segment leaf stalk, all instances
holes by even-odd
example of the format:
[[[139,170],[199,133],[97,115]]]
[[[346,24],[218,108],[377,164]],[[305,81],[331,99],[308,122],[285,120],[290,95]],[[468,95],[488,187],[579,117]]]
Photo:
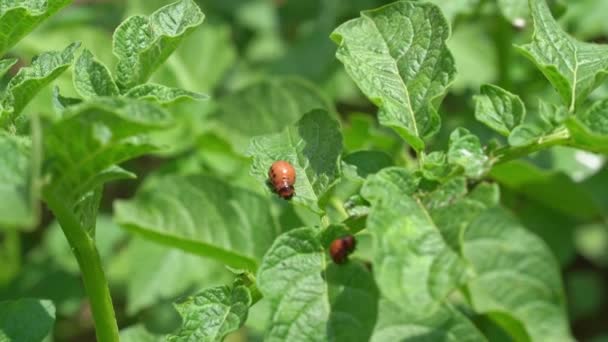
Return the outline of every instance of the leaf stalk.
[[[81,225],[74,214],[58,196],[54,192],[47,189],[43,193],[45,201],[50,209],[54,214],[60,225],[78,262],[86,292],[88,296],[95,325],[97,341],[102,342],[119,342],[119,336],[117,323],[108,284],[102,266],[101,259],[95,245],[94,241]]]

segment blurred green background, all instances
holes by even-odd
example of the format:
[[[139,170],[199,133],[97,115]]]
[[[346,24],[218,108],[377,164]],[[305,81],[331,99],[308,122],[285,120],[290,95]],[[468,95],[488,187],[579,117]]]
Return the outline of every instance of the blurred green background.
[[[149,173],[201,170],[224,178],[234,183],[256,189],[261,186],[248,176],[248,159],[243,155],[249,137],[255,134],[246,113],[255,107],[281,109],[292,92],[309,94],[314,100],[332,102],[342,119],[346,152],[372,148],[386,152],[392,163],[405,166],[412,158],[407,146],[390,131],[375,124],[376,108],[362,96],[334,56],[335,46],[328,36],[337,25],[358,15],[361,10],[374,8],[391,1],[363,0],[199,0],[206,18],[202,27],[193,33],[153,78],[155,82],[210,94],[210,101],[180,103],[169,108],[179,120],[177,128],[155,135],[155,141],[167,147],[160,154],[131,161],[125,167],[139,175],[139,179],[111,183],[105,190],[97,233],[100,252],[109,278],[120,327],[143,323],[150,332],[167,333],[179,325],[179,319],[171,304],[176,298],[225,281],[231,274],[221,265],[128,235],[112,222],[112,203],[117,199],[130,198]],[[502,186],[503,201],[524,224],[546,241],[561,264],[573,333],[581,341],[608,341],[608,178],[608,168],[603,157],[563,147],[537,153],[529,158],[500,166],[492,171],[492,178]],[[473,97],[483,83],[494,83],[522,97],[531,112],[535,112],[539,96],[549,101],[558,99],[541,73],[512,47],[529,41],[531,32],[524,7],[511,5],[519,1],[483,0],[435,0],[452,24],[452,36],[449,42],[459,73],[441,107],[442,129],[432,143],[431,149],[446,147],[448,134],[457,126],[465,126],[486,141],[500,138],[475,120]],[[0,232],[0,300],[27,297],[49,298],[57,305],[57,322],[54,333],[54,341],[93,341],[92,322],[78,274],[78,268],[62,233],[45,209],[41,223],[33,232]],[[148,14],[171,1],[145,0],[77,0],[19,43],[10,54],[26,63],[37,53],[61,48],[74,41],[80,41],[112,70],[116,62],[110,48],[113,29],[125,18],[134,14]],[[565,29],[580,40],[608,43],[607,0],[552,1],[553,9]],[[261,340],[267,308],[258,304],[251,310],[247,325],[229,340]],[[52,87],[47,87],[26,110],[50,114]],[[304,211],[285,210],[278,201],[274,205],[281,210],[285,222],[307,222],[311,217]],[[56,83],[64,96],[74,94],[70,72],[66,72]],[[591,97],[607,97],[608,86],[602,86]]]

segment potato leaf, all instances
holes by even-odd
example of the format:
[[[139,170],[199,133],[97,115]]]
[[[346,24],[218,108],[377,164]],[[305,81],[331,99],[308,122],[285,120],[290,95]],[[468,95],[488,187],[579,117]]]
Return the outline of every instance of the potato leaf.
[[[545,0],[529,0],[530,9],[535,29],[531,43],[519,47],[520,51],[534,63],[551,83],[561,97],[565,105],[573,112],[592,90],[596,88],[605,78],[608,71],[608,46],[579,41],[569,35],[564,31],[553,17]]]
[[[9,301],[0,301],[0,340],[5,341],[42,341],[51,331],[53,327],[55,319],[55,308],[52,302],[47,300],[24,299]]]
[[[209,342],[222,341],[227,334],[236,330],[243,325],[247,317],[248,310],[252,302],[251,294],[247,287],[240,285],[222,286],[205,290],[193,296],[188,297],[179,301],[175,305],[183,321],[182,326],[177,332],[168,336],[167,341],[173,342],[193,340],[194,341]]]
[[[73,43],[61,51],[45,52],[33,58],[31,65],[20,69],[16,75],[9,81],[6,90],[1,101],[5,111],[0,113],[0,124],[5,125],[14,121],[25,107],[41,89],[56,78],[72,64],[75,52],[81,43]]]
[[[270,204],[268,199],[250,191],[236,187],[213,177],[195,174],[187,176],[171,175],[152,180],[139,190],[134,199],[127,201],[118,201],[115,206],[117,221],[125,228],[157,242],[220,261],[232,267],[255,270],[259,261],[280,231],[268,210]]]
[[[279,133],[256,137],[252,139],[248,149],[247,154],[253,157],[253,164],[250,172],[261,182],[266,182],[268,178],[268,170],[273,163],[278,160],[285,160],[291,163],[296,171],[295,195],[291,200],[295,202],[304,204],[314,210],[318,211],[318,201],[329,187],[339,176],[339,168],[338,159],[342,149],[342,138],[339,128],[339,124],[325,110],[314,110],[304,115],[295,125],[288,127]]]
[[[16,1],[2,0],[0,3],[0,32],[3,32],[0,36],[0,56],[9,50],[9,49],[46,19],[71,2],[71,0],[49,0],[45,1],[31,0]]]
[[[343,265],[327,264],[326,253],[314,228],[300,228],[287,232],[279,237],[265,255],[257,277],[258,287],[266,299],[270,300],[273,308],[272,315],[265,337],[265,341],[296,341],[301,340],[324,341],[368,341],[376,321],[378,293],[371,274],[361,265],[353,261]]]
[[[130,17],[126,20],[115,30],[113,40],[113,52],[118,57],[117,72],[117,82],[120,89],[124,92],[135,86],[146,82],[152,74],[171,54],[179,45],[185,37],[203,22],[204,16],[197,4],[192,0],[180,0],[159,9],[148,17],[140,15]]]
[[[0,132],[0,186],[0,228],[33,228],[38,221],[38,210],[39,188],[38,179],[40,164],[40,144],[33,144],[29,137],[20,137],[4,132]],[[37,136],[34,141],[40,141]]]
[[[392,127],[414,148],[419,151],[424,148],[424,139],[434,134],[439,129],[440,119],[435,108],[437,98],[442,96],[455,75],[454,59],[445,44],[450,32],[449,26],[437,5],[421,2],[399,1],[375,10],[363,11],[360,18],[353,19],[341,25],[330,36],[338,45],[336,56],[344,65],[347,71],[366,96],[380,108],[379,119],[381,124]]]
[[[497,86],[491,85],[485,85],[481,87],[481,94],[475,97],[476,104],[475,113],[476,119],[485,124],[492,129],[507,137],[512,129],[524,122],[526,112],[525,107],[519,96],[515,95]]]

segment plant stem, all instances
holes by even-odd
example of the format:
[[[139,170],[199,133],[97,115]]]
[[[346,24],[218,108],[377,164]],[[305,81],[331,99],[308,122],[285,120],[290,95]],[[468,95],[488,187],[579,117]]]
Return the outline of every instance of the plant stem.
[[[533,144],[524,146],[512,147],[507,147],[499,149],[496,151],[493,157],[493,164],[499,164],[513,160],[555,145],[569,145],[571,142],[570,132],[565,128],[541,137]]]
[[[101,260],[94,241],[84,229],[79,222],[72,211],[67,208],[64,202],[51,191],[44,191],[44,197],[47,204],[54,214],[60,225],[67,239],[78,262],[81,271],[85,289],[89,299],[93,318],[95,323],[96,337],[99,342],[119,342],[118,328],[113,306],[107,281],[102,268]]]

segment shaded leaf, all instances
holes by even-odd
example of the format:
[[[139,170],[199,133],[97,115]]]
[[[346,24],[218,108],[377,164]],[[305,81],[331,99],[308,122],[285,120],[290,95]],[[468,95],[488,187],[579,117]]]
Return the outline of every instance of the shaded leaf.
[[[38,221],[39,184],[37,184],[40,171],[40,150],[38,132],[33,130],[32,134],[33,140],[26,137],[19,137],[0,131],[0,226],[4,228],[33,228]]]
[[[496,165],[491,172],[491,176],[503,186],[524,195],[529,198],[541,203],[547,207],[561,212],[573,217],[585,220],[589,220],[602,214],[603,210],[595,201],[590,193],[562,172],[544,171],[527,162],[521,161],[510,161],[512,162]]]
[[[271,301],[273,312],[265,337],[267,341],[329,340],[368,341],[376,321],[377,307],[377,291],[372,276],[363,266],[352,261],[342,265],[326,265],[325,251],[318,238],[316,229],[311,228],[298,228],[280,236],[266,254],[257,276],[258,286],[264,297]]]
[[[152,179],[143,186],[132,200],[119,201],[115,204],[116,220],[127,229],[154,241],[184,250],[188,252],[212,258],[236,268],[255,270],[259,261],[276,236],[280,233],[280,229],[270,215],[268,199],[250,191],[233,186],[213,177],[195,174],[186,176],[172,175]]]
[[[211,114],[210,119],[230,140],[235,148],[242,149],[242,146],[247,144],[251,137],[279,132],[287,127],[296,123],[306,113],[316,109],[323,109],[331,113],[334,111],[332,103],[312,84],[305,80],[293,77],[282,77],[262,80],[224,97],[219,100],[218,108]]]
[[[113,42],[113,52],[118,57],[117,72],[117,82],[120,88],[124,91],[147,81],[151,75],[171,54],[178,46],[185,37],[203,22],[204,16],[197,4],[191,0],[180,0],[159,9],[148,17],[139,15],[130,17],[119,25],[114,33]]]
[[[339,46],[336,55],[339,60],[343,62],[347,71],[370,100],[380,107],[379,119],[381,124],[394,128],[412,147],[419,151],[424,147],[424,139],[438,131],[440,119],[434,107],[437,98],[443,95],[448,84],[453,80],[455,73],[454,60],[445,44],[450,32],[448,24],[437,6],[428,3],[401,1],[373,10],[363,11],[360,18],[351,20],[343,24],[332,33],[331,37]]]
[[[233,28],[226,22],[208,22],[192,32],[169,58],[155,73],[151,78],[155,83],[166,84],[177,87],[204,92],[211,92],[224,78],[236,61],[237,53],[235,43],[231,38]],[[148,3],[154,6],[156,4]]]
[[[501,12],[506,19],[510,21],[513,25],[517,25],[518,21],[525,21],[529,16],[528,0],[498,0],[498,5]]]
[[[339,175],[339,168],[338,159],[342,149],[342,138],[337,121],[330,117],[329,113],[323,110],[314,110],[304,115],[295,125],[287,128],[279,133],[256,137],[252,139],[246,154],[253,157],[251,172],[261,182],[267,182],[269,168],[276,160],[284,160],[290,162],[294,167],[296,171],[295,194],[291,201],[304,204],[314,210],[319,211],[317,203],[320,198]]]
[[[443,13],[450,22],[453,22],[456,17],[460,15],[467,15],[473,13],[475,8],[478,4],[480,0],[464,0],[460,1],[442,0],[431,0],[430,2],[434,3],[440,7]]]
[[[80,196],[117,177],[122,178],[129,175],[115,168],[115,164],[152,151],[156,148],[148,143],[144,134],[156,129],[167,127],[173,120],[168,113],[153,105],[134,100],[115,98],[96,98],[95,100],[72,106],[66,109],[62,119],[45,125],[44,155],[46,159],[44,170],[52,176],[50,190],[62,193],[61,197],[70,203],[75,203]],[[69,136],[69,144],[65,141]]]
[[[497,207],[482,212],[466,229],[462,237],[462,254],[474,269],[475,275],[467,284],[470,300],[475,311],[481,313],[503,312],[515,319],[523,326],[530,340],[572,341],[565,309],[565,303],[559,268],[552,254],[541,240],[524,229],[503,209]]]
[[[0,340],[9,342],[28,341],[41,341],[50,333],[55,321],[55,308],[52,302],[47,300],[27,299],[21,299],[10,301],[0,301]]]
[[[121,252],[112,259],[107,267],[108,277],[112,283],[123,285],[126,289],[126,312],[130,315],[142,313],[166,303],[172,313],[177,319],[175,328],[179,327],[179,318],[177,314],[169,303],[174,301],[186,295],[194,294],[196,290],[204,286],[214,286],[223,284],[230,281],[232,277],[223,265],[185,252],[178,249],[165,246],[139,238],[135,236]]]
[[[137,325],[131,326],[120,331],[120,341],[127,342],[160,342],[165,340],[165,336],[155,335],[147,331],[144,325],[139,324]]]
[[[450,306],[445,306],[439,307],[427,317],[422,318],[414,316],[400,310],[399,307],[387,300],[380,300],[378,321],[371,339],[372,342],[396,341],[449,341],[453,342],[466,341],[470,342],[479,341],[486,341],[485,337],[466,316]]]
[[[343,157],[344,162],[355,167],[357,175],[362,178],[365,178],[370,175],[376,173],[385,168],[392,166],[393,162],[391,156],[384,152],[378,151],[368,151],[364,150],[351,153]]]

